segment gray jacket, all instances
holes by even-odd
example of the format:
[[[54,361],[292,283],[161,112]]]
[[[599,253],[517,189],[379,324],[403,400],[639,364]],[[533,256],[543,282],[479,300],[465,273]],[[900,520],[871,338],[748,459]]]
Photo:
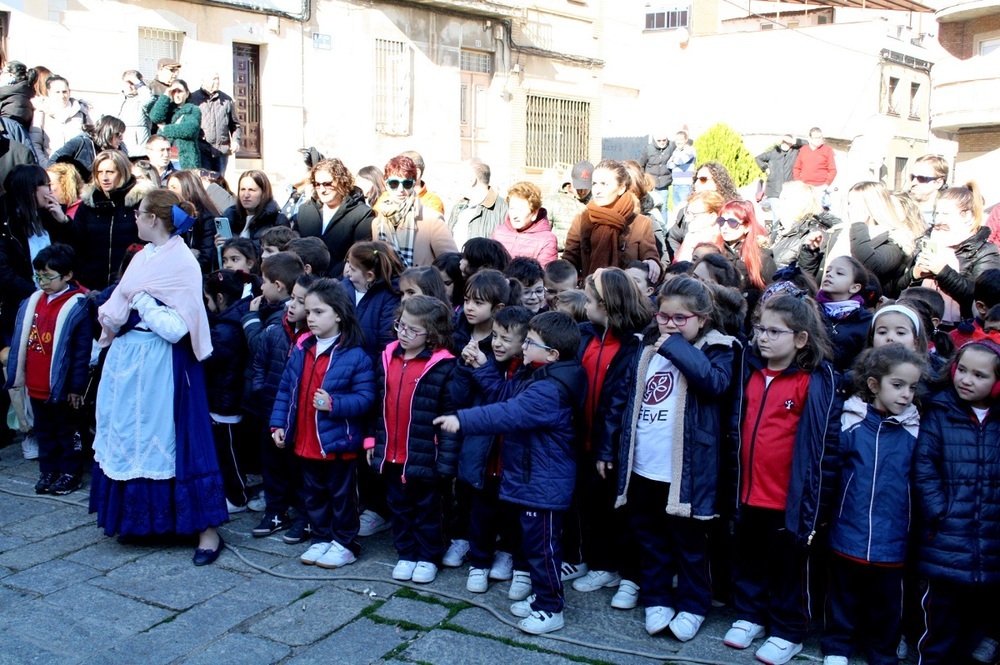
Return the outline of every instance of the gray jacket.
[[[118,118],[124,122],[126,127],[123,137],[123,141],[128,148],[129,157],[146,156],[146,144],[150,136],[151,125],[148,114],[152,99],[152,91],[142,82],[133,94],[125,95],[118,113]]]
[[[237,117],[233,99],[228,95],[220,91],[210,93],[202,89],[191,92],[189,102],[199,107],[201,111],[201,124],[207,146],[203,146],[203,150],[210,149],[213,157],[229,156],[233,142],[240,144],[242,139],[242,129]]]
[[[506,201],[497,194],[491,186],[486,198],[482,203],[475,206],[474,214],[468,222],[468,238],[491,238],[494,231],[506,218],[508,207]],[[461,214],[470,207],[469,200],[464,198],[456,204],[451,213],[448,222],[448,227],[454,237],[454,228],[459,220]]]

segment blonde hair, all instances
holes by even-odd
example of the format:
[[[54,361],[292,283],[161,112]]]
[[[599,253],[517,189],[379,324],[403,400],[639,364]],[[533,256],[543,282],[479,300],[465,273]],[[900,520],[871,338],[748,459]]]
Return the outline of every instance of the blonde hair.
[[[62,196],[59,202],[62,205],[70,205],[80,199],[80,190],[83,186],[83,182],[76,168],[70,164],[66,163],[56,163],[49,166],[46,170],[48,173],[54,175],[58,183]]]
[[[532,212],[538,211],[542,205],[542,196],[540,188],[530,182],[523,181],[515,183],[508,188],[507,198],[508,204],[511,198],[519,198],[528,202]]]
[[[901,241],[902,248],[908,254],[912,253],[917,238],[921,237],[926,230],[926,226],[923,222],[900,215],[896,208],[887,187],[880,182],[868,181],[863,181],[854,185],[849,192],[849,198],[854,197],[863,205],[869,218],[874,220],[880,225],[887,226],[897,242]]]
[[[782,202],[782,208],[788,207],[793,219],[781,220],[786,223],[793,223],[809,217],[819,215],[823,210],[821,203],[812,187],[800,181],[791,181],[784,183],[779,197]]]
[[[939,201],[948,200],[953,201],[960,212],[970,212],[972,216],[971,230],[976,233],[983,223],[984,211],[984,200],[977,182],[969,180],[964,186],[957,186],[944,189],[939,197]]]

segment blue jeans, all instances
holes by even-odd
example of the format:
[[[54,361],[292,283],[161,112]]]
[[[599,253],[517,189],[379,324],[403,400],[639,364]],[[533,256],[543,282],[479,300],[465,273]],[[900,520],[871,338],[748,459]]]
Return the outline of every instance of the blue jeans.
[[[674,184],[672,187],[672,199],[673,209],[676,211],[680,206],[686,202],[692,191],[692,185],[682,184]]]

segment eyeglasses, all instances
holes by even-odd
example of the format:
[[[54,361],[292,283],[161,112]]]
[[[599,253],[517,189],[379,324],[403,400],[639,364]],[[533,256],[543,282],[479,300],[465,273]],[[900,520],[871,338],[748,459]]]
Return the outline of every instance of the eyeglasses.
[[[63,274],[58,274],[53,276],[43,275],[36,272],[33,276],[34,281],[40,285],[46,285],[57,279],[63,277]]]
[[[321,182],[313,181],[313,186],[318,189],[319,188],[329,188],[331,189],[335,187],[333,181],[329,181]]]
[[[530,296],[534,296],[540,298],[544,296],[547,290],[543,287],[539,287],[534,289],[527,289],[522,292],[524,297]]]
[[[751,327],[756,334],[770,341],[777,340],[782,334],[794,334],[798,331],[792,330],[787,330],[772,328],[765,328],[759,325],[755,325]]]
[[[677,327],[684,327],[689,320],[698,316],[697,314],[688,315],[678,314],[669,314],[661,312],[656,312],[654,316],[657,322],[662,325],[672,323]]]
[[[699,176],[694,179],[698,182],[702,184],[705,184],[712,180],[712,178],[708,176]]]
[[[537,342],[529,338],[525,338],[523,345],[524,348],[528,348],[532,346],[540,348],[546,351],[552,351],[553,347],[548,346],[544,344]]]
[[[414,180],[409,178],[401,180],[395,178],[387,179],[386,183],[389,189],[396,190],[401,184],[404,190],[411,190],[415,184]]]
[[[394,329],[398,334],[399,336],[411,339],[427,335],[427,331],[420,331],[414,328],[412,328],[403,323],[399,320],[396,320],[393,325]]]
[[[731,229],[739,228],[738,227],[744,223],[740,220],[735,218],[726,218],[719,216],[716,221],[719,227],[723,227],[727,223]]]
[[[915,180],[922,184],[927,184],[939,179],[939,177],[935,176],[926,176],[914,174],[909,175],[911,181]]]

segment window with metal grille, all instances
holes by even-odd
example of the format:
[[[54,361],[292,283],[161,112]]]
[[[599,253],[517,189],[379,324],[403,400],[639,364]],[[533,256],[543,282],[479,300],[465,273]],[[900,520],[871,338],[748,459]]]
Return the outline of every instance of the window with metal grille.
[[[571,164],[588,158],[590,139],[590,106],[588,102],[529,95],[527,99],[526,118],[526,162],[528,167],[549,168],[558,162]]]
[[[410,135],[410,115],[412,88],[411,52],[408,46],[403,42],[375,39],[375,75],[374,114],[376,131],[383,134],[396,135]]]
[[[645,15],[645,30],[666,30],[682,28],[689,28],[690,4],[684,4],[666,7],[652,11],[648,11]]]
[[[147,80],[152,80],[157,72],[157,63],[162,58],[171,58],[179,61],[184,32],[154,28],[140,27],[138,43],[138,68]]]
[[[460,70],[490,74],[491,72],[491,55],[487,53],[463,50],[460,53]]]

